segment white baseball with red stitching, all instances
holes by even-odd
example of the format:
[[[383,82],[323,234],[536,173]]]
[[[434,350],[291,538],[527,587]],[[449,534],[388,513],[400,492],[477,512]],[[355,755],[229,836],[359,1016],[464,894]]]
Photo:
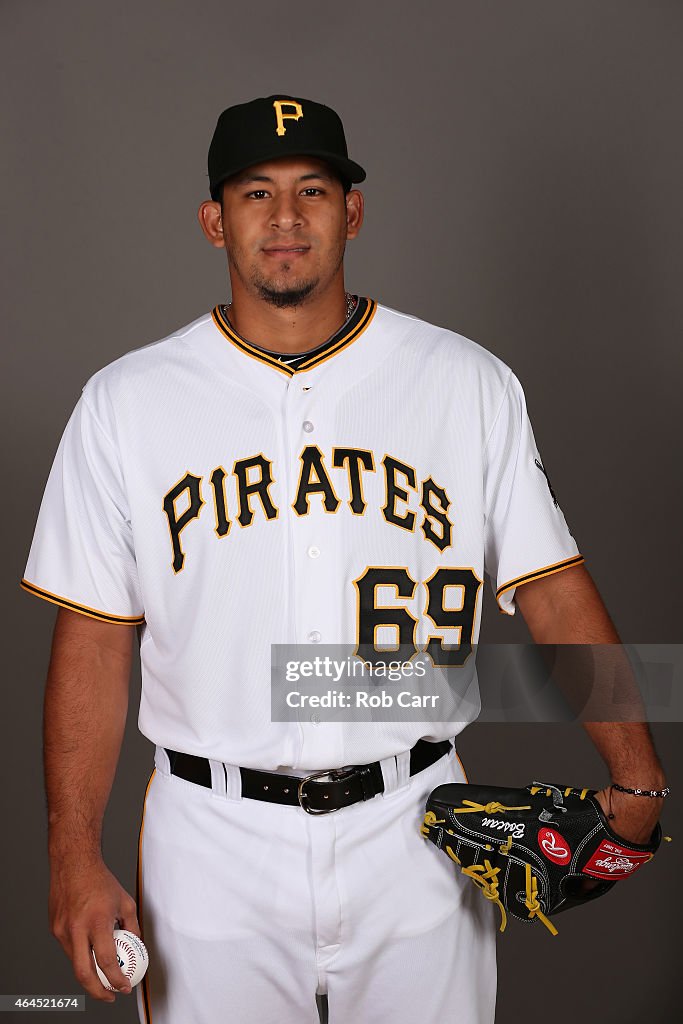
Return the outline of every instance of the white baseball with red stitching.
[[[123,973],[128,979],[132,987],[138,984],[145,975],[149,962],[148,952],[142,940],[133,933],[122,929],[117,929],[113,932],[119,965]],[[93,956],[98,976],[104,987],[111,991],[116,991],[98,965],[93,949]]]

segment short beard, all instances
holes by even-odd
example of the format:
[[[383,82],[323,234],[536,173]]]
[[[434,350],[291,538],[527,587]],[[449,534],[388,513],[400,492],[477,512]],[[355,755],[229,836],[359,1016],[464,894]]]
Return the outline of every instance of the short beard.
[[[264,282],[254,282],[260,297],[271,305],[277,308],[293,308],[302,304],[314,290],[318,282],[312,281],[284,290],[277,290],[272,288]]]

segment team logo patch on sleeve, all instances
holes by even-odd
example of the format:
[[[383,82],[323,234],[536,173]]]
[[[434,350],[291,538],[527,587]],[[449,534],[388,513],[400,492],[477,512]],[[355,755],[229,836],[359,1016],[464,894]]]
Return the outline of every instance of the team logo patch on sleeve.
[[[534,462],[537,467],[544,475],[555,507],[558,508],[558,502],[547,473],[544,467],[539,459],[535,457]]]

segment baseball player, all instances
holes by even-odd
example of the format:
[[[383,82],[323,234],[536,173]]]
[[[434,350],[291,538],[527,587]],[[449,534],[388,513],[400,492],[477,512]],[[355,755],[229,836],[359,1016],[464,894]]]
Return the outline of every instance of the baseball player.
[[[232,298],[166,338],[127,353],[89,378],[65,429],[49,476],[22,585],[59,607],[46,693],[45,756],[50,832],[50,921],[88,994],[112,1001],[95,974],[91,951],[117,989],[128,990],[115,961],[111,933],[116,923],[143,936],[151,964],[137,995],[140,1021],[158,1024],[214,1024],[219,1021],[301,1024],[318,1020],[315,993],[327,993],[330,1024],[457,1020],[466,1024],[491,1024],[495,1001],[495,919],[490,906],[419,835],[426,798],[437,785],[465,779],[454,741],[476,712],[448,721],[330,721],[304,707],[287,723],[271,716],[271,645],[288,643],[310,658],[325,645],[422,651],[437,665],[466,657],[479,634],[485,574],[504,614],[520,609],[537,643],[614,643],[617,636],[547,481],[517,378],[496,356],[457,334],[345,290],[343,262],[346,242],[357,237],[363,222],[362,167],[349,158],[341,120],[331,109],[307,99],[276,95],[229,107],[218,119],[208,156],[210,197],[198,210],[207,241],[227,255]],[[140,828],[137,898],[125,892],[103,863],[99,838],[126,718],[133,627],[137,627],[143,678],[138,726],[157,750]],[[665,781],[645,725],[590,727],[614,780],[626,787],[660,788]],[[653,830],[661,801],[614,793],[615,828],[634,839]]]

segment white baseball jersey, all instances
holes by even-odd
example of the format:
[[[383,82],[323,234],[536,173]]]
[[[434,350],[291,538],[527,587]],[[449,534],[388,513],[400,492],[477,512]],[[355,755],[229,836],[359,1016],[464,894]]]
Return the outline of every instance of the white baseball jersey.
[[[318,769],[375,761],[409,749],[421,736],[436,740],[457,735],[466,722],[359,722],[271,721],[271,644],[296,643],[315,654],[316,645],[413,642],[439,662],[447,646],[475,644],[479,632],[484,573],[490,577],[502,612],[513,613],[516,586],[583,561],[543,471],[519,382],[505,364],[473,341],[361,297],[354,313],[324,352],[304,359],[296,370],[236,335],[219,307],[161,341],[127,353],[89,378],[65,430],[46,487],[22,586],[33,593],[104,621],[141,625],[142,694],[138,727],[156,745],[248,767]]]

